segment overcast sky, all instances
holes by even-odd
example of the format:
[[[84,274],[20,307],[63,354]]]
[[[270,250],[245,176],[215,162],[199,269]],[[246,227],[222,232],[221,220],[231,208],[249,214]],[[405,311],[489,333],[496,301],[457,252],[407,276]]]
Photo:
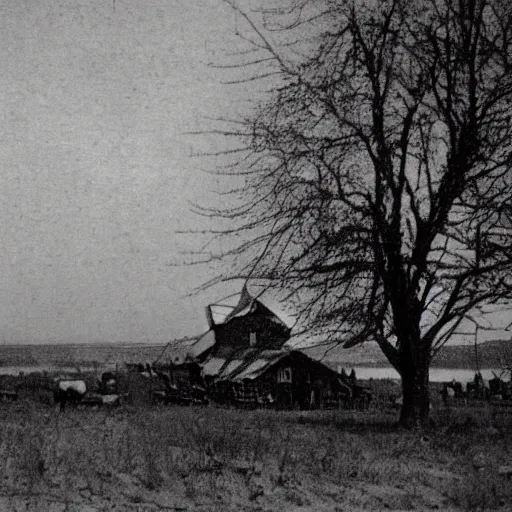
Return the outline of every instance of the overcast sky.
[[[0,103],[1,109],[0,140],[0,342],[54,342],[139,341],[164,342],[176,337],[197,334],[206,328],[204,306],[218,291],[192,298],[182,297],[205,277],[195,268],[169,266],[183,242],[175,231],[195,225],[187,202],[208,198],[209,182],[197,168],[201,166],[190,154],[208,148],[208,138],[186,136],[185,132],[201,128],[204,117],[217,115],[244,98],[242,93],[235,97],[208,63],[215,60],[226,48],[237,24],[232,12],[219,0],[115,0],[53,0],[48,2],[28,0],[0,0]]]
[[[212,199],[212,181],[198,169],[209,165],[208,160],[190,157],[195,153],[213,149],[211,137],[186,135],[205,126],[204,118],[219,116],[243,108],[256,92],[248,86],[232,88],[221,83],[225,75],[207,64],[221,59],[234,45],[235,31],[243,26],[222,0],[0,0],[0,116],[0,343],[132,341],[162,343],[175,338],[199,334],[207,328],[203,306],[237,290],[237,285],[186,298],[187,293],[209,277],[202,269],[173,265],[183,259],[178,252],[191,246],[191,236],[177,235],[177,231],[202,226],[190,211],[189,201],[204,203]],[[499,319],[512,321],[510,311]]]

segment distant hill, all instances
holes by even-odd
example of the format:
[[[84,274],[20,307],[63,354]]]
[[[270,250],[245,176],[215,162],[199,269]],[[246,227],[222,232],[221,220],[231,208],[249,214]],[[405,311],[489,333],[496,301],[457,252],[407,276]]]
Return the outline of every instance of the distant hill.
[[[432,365],[436,367],[455,368],[465,368],[476,369],[476,357],[478,354],[478,364],[480,368],[500,368],[505,366],[512,367],[512,340],[492,340],[478,344],[476,353],[474,345],[449,345],[444,347],[437,355]]]
[[[310,357],[314,359],[336,363],[344,364],[347,366],[384,366],[388,364],[387,360],[376,343],[372,342],[368,342],[350,349],[345,349],[340,346],[336,346],[320,345],[307,348],[298,348]]]
[[[301,349],[312,358],[348,366],[363,366],[376,367],[389,365],[387,360],[375,342],[368,342],[362,345],[349,349],[344,349],[338,346],[330,349],[326,346],[318,346]],[[512,340],[492,340],[478,344],[478,359],[480,368],[500,368],[504,366],[512,366]],[[432,367],[445,368],[476,369],[474,345],[447,345],[438,353],[432,363]]]
[[[144,363],[153,361],[163,352],[165,345],[100,343],[94,344],[27,345],[0,345],[0,367],[21,366],[99,366],[138,362]]]
[[[17,366],[43,366],[47,365],[68,366],[78,365],[83,366],[100,366],[139,362],[145,363],[155,361],[158,357],[167,361],[169,350],[190,344],[191,339],[176,340],[166,348],[167,345],[97,343],[99,344],[33,345],[0,345],[0,367]],[[350,349],[344,349],[339,346],[332,347],[318,346],[302,349],[309,357],[326,362],[335,368],[338,363],[345,367],[384,367],[390,365],[375,342],[370,342]],[[501,368],[505,366],[512,366],[512,340],[495,340],[479,343],[478,348],[479,368]],[[432,367],[445,368],[476,369],[474,345],[450,345],[444,347],[433,361]]]

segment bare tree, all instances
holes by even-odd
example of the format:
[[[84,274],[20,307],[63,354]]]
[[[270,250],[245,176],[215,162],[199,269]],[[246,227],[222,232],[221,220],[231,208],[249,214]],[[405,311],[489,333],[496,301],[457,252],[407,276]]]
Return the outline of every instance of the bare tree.
[[[244,119],[235,120],[218,131],[241,142],[226,152],[241,157],[217,172],[238,182],[225,206],[200,209],[205,214],[234,221],[235,225],[215,235],[237,235],[240,241],[223,255],[238,257],[239,267],[222,277],[252,278],[287,291],[289,300],[296,300],[301,326],[318,330],[349,347],[373,338],[399,373],[403,384],[402,425],[423,426],[429,416],[429,362],[465,318],[490,305],[507,305],[512,299],[511,205],[512,189],[512,4],[506,0],[293,0],[289,8],[263,8],[249,14],[234,3],[228,2],[250,31],[242,33],[243,45],[228,65],[242,83],[260,80],[275,84],[266,98]]]

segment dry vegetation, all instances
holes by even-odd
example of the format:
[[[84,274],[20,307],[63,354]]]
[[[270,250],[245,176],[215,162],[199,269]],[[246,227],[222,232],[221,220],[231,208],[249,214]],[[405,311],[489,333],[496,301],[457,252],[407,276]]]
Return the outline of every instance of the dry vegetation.
[[[512,505],[512,487],[506,477],[499,475],[497,468],[512,461],[512,415],[503,413],[496,415],[488,408],[439,410],[434,416],[437,424],[421,435],[400,430],[394,425],[396,418],[393,413],[340,411],[290,412],[226,410],[217,408],[143,407],[126,406],[109,410],[67,410],[63,413],[29,400],[1,405],[0,452],[1,510],[47,511],[146,511],[159,510],[234,511],[313,510],[317,511],[392,510],[509,510]]]

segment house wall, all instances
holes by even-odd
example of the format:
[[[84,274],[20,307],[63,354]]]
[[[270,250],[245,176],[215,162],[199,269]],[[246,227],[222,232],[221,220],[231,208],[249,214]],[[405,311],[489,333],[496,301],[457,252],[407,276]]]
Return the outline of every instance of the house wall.
[[[216,357],[229,357],[235,350],[250,348],[250,332],[256,333],[256,343],[255,348],[262,349],[281,349],[284,344],[290,337],[289,329],[276,320],[258,311],[253,313],[239,318],[235,317],[225,324],[215,326],[216,345],[213,354]]]
[[[290,398],[284,394],[284,390],[288,387],[293,405],[303,409],[314,408],[320,408],[338,406],[338,401],[343,398],[344,390],[341,389],[338,383],[338,376],[328,368],[321,364],[299,354],[295,352],[287,358],[281,360],[277,366],[280,368],[287,367],[291,367],[292,371],[292,382],[290,386],[282,385],[277,385],[278,390],[282,387],[281,396],[282,394],[283,405],[287,405]]]
[[[304,357],[299,357],[295,354],[282,359],[274,365],[270,369],[253,381],[223,383],[223,390],[218,390],[231,400],[239,405],[265,405],[283,409],[296,408],[302,409],[345,406],[348,401],[349,397],[344,395],[337,382],[337,376],[327,368]],[[279,382],[279,374],[286,368],[291,369],[291,382]]]

